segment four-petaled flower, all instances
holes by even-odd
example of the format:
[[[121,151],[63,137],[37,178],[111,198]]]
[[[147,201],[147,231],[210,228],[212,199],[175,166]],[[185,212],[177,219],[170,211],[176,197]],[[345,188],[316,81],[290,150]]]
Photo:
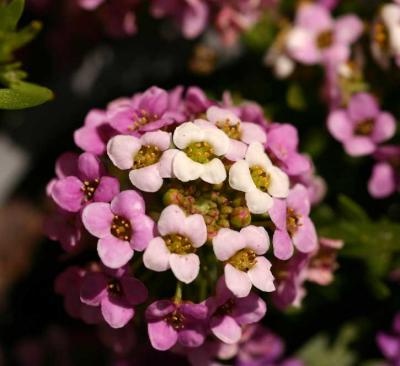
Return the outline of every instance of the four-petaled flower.
[[[317,248],[317,234],[313,223],[309,217],[310,209],[310,203],[308,196],[307,189],[302,185],[296,184],[290,191],[286,200],[275,199],[273,206],[269,211],[270,218],[276,227],[273,236],[273,241],[274,255],[281,260],[285,260],[289,258],[293,255],[293,244],[300,252],[309,253],[313,251]]]
[[[198,255],[194,252],[206,242],[207,238],[207,228],[202,216],[198,214],[186,216],[182,210],[176,205],[170,205],[162,211],[160,218],[157,225],[159,236],[151,240],[143,256],[143,261],[145,266],[150,269],[158,272],[167,271],[170,267],[176,278],[185,283],[190,283],[196,278],[199,272],[200,262]]]
[[[226,178],[226,170],[224,164],[218,157],[225,155],[228,151],[230,142],[228,136],[222,131],[216,128],[201,126],[201,119],[198,123],[188,122],[182,124],[176,128],[173,137],[173,141],[177,148],[181,150],[176,153],[173,162],[173,174],[180,180],[184,182],[192,181],[200,178],[204,181],[211,184],[218,184],[223,182]]]
[[[232,188],[240,191],[245,192],[246,203],[250,211],[255,214],[262,214],[267,212],[273,205],[273,197],[279,198],[283,198],[287,197],[289,189],[289,178],[282,170],[272,164],[270,159],[265,152],[261,144],[256,142],[251,144],[248,148],[244,160],[239,160],[233,164],[229,171],[229,183]]]
[[[110,270],[104,267],[103,271],[92,271],[87,273],[83,278],[80,291],[80,298],[83,303],[89,306],[100,307],[102,316],[109,325],[114,328],[120,328],[126,325],[133,317],[135,313],[134,306],[144,302],[147,298],[148,292],[143,283],[130,275],[125,266],[116,270]]]
[[[130,169],[129,177],[133,185],[143,191],[148,192],[155,192],[159,190],[163,183],[163,178],[170,178],[172,174],[172,160],[176,152],[175,150],[168,150],[171,144],[171,137],[170,133],[162,131],[146,132],[139,138],[134,136],[124,135],[118,135],[109,140],[107,147],[107,153],[114,165],[123,170]]]
[[[236,297],[244,297],[248,296],[253,285],[262,291],[270,292],[275,290],[274,282],[274,278],[270,270],[272,264],[262,255],[267,252],[269,245],[269,238],[267,233],[264,228],[251,225],[244,228],[238,232],[230,229],[222,228],[213,239],[213,249],[217,259],[224,262],[224,267],[225,279],[227,287]]]
[[[85,227],[93,236],[99,238],[97,248],[99,256],[105,266],[115,269],[125,265],[133,256],[134,250],[143,251],[153,237],[154,221],[145,215],[145,204],[143,198],[136,192],[132,190],[127,190],[118,194],[111,202],[111,204],[98,202],[88,205],[83,211],[82,216],[82,220]]]

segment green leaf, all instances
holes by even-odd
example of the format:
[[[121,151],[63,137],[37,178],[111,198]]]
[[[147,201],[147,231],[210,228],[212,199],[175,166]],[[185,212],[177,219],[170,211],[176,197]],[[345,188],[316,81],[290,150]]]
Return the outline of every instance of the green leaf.
[[[0,89],[0,109],[6,109],[11,110],[27,108],[36,106],[44,103],[54,98],[52,91],[48,89],[31,83],[25,82],[19,82],[14,84],[11,88],[6,88]]]
[[[296,83],[291,83],[291,84],[288,89],[286,99],[287,99],[287,103],[290,108],[301,111],[306,109],[307,107],[307,103],[305,97],[304,92],[300,84]]]
[[[348,197],[344,195],[340,195],[339,198],[339,204],[342,211],[345,217],[351,220],[361,221],[365,222],[369,221],[368,216],[361,206],[359,205]]]
[[[25,4],[25,0],[13,0],[8,4],[3,1],[5,0],[0,0],[0,31],[10,32],[15,30],[20,19],[22,15]]]
[[[308,366],[332,366],[336,365],[345,366],[351,366],[355,364],[356,358],[355,354],[350,349],[350,343],[356,338],[356,327],[348,325],[342,328],[334,343],[332,344],[327,334],[322,333],[317,335],[304,345],[297,354],[297,357],[303,361]]]

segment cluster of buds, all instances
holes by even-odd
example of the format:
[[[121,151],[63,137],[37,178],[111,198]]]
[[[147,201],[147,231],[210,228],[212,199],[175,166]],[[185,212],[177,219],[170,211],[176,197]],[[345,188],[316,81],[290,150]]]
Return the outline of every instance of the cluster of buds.
[[[233,106],[227,93],[223,102],[212,101],[199,89],[178,87],[170,91],[152,87],[143,93],[114,101],[104,110],[94,110],[89,113],[84,124],[74,135],[75,144],[84,151],[80,155],[70,152],[62,155],[56,163],[56,178],[49,183],[47,191],[57,207],[45,226],[50,238],[61,242],[64,249],[72,255],[84,254],[88,265],[68,268],[56,280],[56,291],[64,296],[66,309],[70,315],[93,324],[104,322],[115,329],[125,327],[134,318],[137,306],[145,303],[147,307],[142,317],[136,317],[147,325],[151,345],[158,350],[181,349],[185,352],[213,341],[231,345],[241,342],[243,326],[259,322],[266,313],[265,293],[272,293],[279,288],[305,282],[305,270],[310,280],[324,284],[330,282],[319,277],[328,278],[335,268],[334,252],[339,246],[320,246],[314,225],[309,216],[313,204],[317,203],[322,194],[321,181],[315,175],[310,159],[298,151],[297,131],[292,125],[267,122],[258,104],[247,102]],[[287,305],[297,302],[297,296],[288,300],[285,291],[276,291],[274,298],[284,297]],[[298,257],[305,257],[299,270],[291,270]],[[270,240],[274,250],[269,251]]]

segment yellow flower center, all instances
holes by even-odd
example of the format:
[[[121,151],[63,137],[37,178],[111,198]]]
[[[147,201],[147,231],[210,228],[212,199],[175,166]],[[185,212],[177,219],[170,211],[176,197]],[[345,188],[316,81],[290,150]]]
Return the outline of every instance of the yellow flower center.
[[[241,136],[241,132],[240,123],[234,124],[236,125],[231,125],[229,120],[224,120],[226,121],[218,121],[216,124],[217,127],[223,131],[226,135],[232,139],[239,140],[240,140]]]
[[[160,117],[156,114],[151,114],[147,111],[145,110],[141,110],[137,112],[135,112],[132,116],[133,124],[127,128],[130,131],[135,131],[139,129],[147,124],[158,120],[159,118]]]
[[[113,219],[111,227],[111,231],[112,235],[113,235],[119,239],[124,241],[128,241],[131,239],[132,233],[132,228],[130,222],[126,218],[119,216],[115,215]]]
[[[329,47],[333,44],[333,33],[331,30],[327,30],[320,33],[319,34],[317,37],[317,38],[316,42],[319,49],[325,49]]]
[[[184,328],[184,323],[185,319],[184,315],[177,311],[172,312],[174,313],[169,314],[165,320],[166,320],[168,324],[174,328],[175,330],[179,330]]]
[[[152,165],[158,162],[159,161],[162,154],[162,152],[157,146],[151,145],[143,145],[136,155],[134,157],[133,169],[138,169]]]
[[[292,208],[288,208],[287,211],[287,215],[286,220],[287,230],[291,236],[295,234],[297,232],[298,228],[301,224],[300,223],[300,218],[301,216],[296,213]]]
[[[270,185],[271,181],[271,176],[267,173],[265,171],[262,167],[258,166],[254,166],[250,168],[250,173],[254,183],[258,189],[262,191],[262,192],[266,192],[268,189]]]
[[[193,246],[191,242],[187,237],[177,234],[170,234],[163,237],[163,238],[167,247],[171,253],[183,255],[193,253],[197,250]]]
[[[256,259],[257,257],[256,253],[252,250],[247,248],[245,248],[239,251],[230,258],[229,258],[227,262],[233,266],[238,270],[246,272],[253,268],[257,261]]]
[[[356,126],[355,131],[355,132],[357,135],[366,136],[370,135],[372,133],[374,126],[374,120],[370,119],[363,121]]]
[[[188,157],[194,161],[202,164],[210,162],[215,156],[213,146],[204,140],[203,142],[197,142],[189,144],[184,150]]]
[[[85,201],[90,201],[93,197],[96,190],[99,184],[99,179],[96,178],[95,180],[89,181],[86,180],[81,188],[81,190],[84,194],[85,198]]]
[[[372,34],[373,40],[378,44],[381,49],[387,50],[389,47],[389,33],[387,28],[383,22],[382,21],[378,21],[373,25]]]

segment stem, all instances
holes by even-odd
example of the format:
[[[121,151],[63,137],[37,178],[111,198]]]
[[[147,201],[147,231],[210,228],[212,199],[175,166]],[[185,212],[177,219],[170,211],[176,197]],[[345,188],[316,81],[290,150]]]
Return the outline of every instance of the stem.
[[[181,302],[182,298],[182,282],[178,281],[177,282],[176,289],[174,297],[174,302],[178,303]]]

